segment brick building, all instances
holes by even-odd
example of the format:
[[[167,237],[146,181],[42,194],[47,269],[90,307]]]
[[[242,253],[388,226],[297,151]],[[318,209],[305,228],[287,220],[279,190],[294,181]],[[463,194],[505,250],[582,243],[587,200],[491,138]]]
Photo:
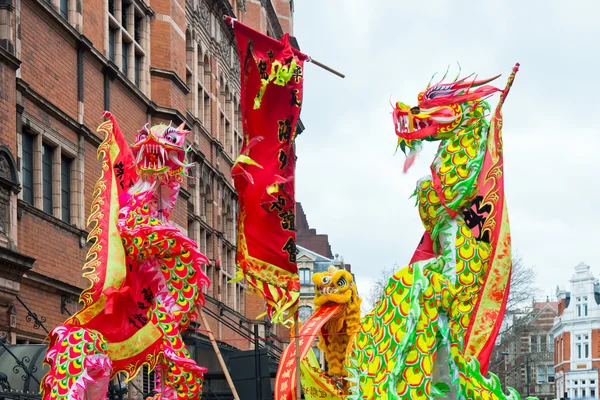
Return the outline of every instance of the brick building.
[[[273,328],[263,321],[253,321],[264,309],[263,299],[247,293],[243,283],[227,283],[235,274],[237,199],[230,172],[242,141],[240,106],[239,68],[232,31],[223,22],[222,15],[230,15],[275,38],[293,30],[293,0],[29,0],[0,0],[0,337],[5,344],[42,343],[46,329],[52,329],[77,310],[77,297],[88,282],[80,276],[88,248],[86,224],[94,185],[101,172],[95,151],[103,138],[95,131],[104,110],[112,110],[129,141],[145,123],[186,123],[192,148],[190,157],[197,165],[182,187],[172,221],[198,243],[201,251],[212,261],[206,272],[212,280],[206,309],[212,329],[228,350],[252,348],[246,332],[259,322],[261,335],[270,335]],[[199,363],[218,373],[220,369],[201,335],[188,338]]]
[[[556,398],[598,397],[599,393],[598,385],[600,364],[600,287],[589,266],[582,262],[575,266],[575,272],[570,281],[570,288],[558,286],[556,295],[559,301],[558,313],[553,329],[555,347],[556,391]]]
[[[498,376],[504,390],[508,387],[512,387],[525,399],[529,394],[542,400],[553,399],[555,394],[554,351],[553,337],[551,332],[558,309],[558,302],[552,302],[548,300],[540,302],[533,302],[531,306],[507,316],[504,323],[490,361],[489,371],[494,373]]]

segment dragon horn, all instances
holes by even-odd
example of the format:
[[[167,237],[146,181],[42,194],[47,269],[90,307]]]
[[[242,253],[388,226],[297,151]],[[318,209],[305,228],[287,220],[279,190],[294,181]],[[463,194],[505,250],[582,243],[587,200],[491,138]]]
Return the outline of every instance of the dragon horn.
[[[449,71],[450,66],[448,65],[447,69],[444,75],[438,83],[439,84],[441,84],[447,76]]]
[[[501,74],[498,75],[488,79],[485,79],[477,81],[477,76],[472,80],[474,81],[464,83],[464,82],[457,85],[453,87],[453,89],[457,89],[468,88],[478,87],[493,81],[494,80],[501,76]]]
[[[146,123],[140,131],[141,132],[143,132],[146,131],[144,132],[149,133],[148,123]]]
[[[185,122],[184,120],[181,124],[181,125],[178,126],[177,130],[179,131],[183,131],[185,127]]]
[[[427,85],[426,90],[429,89],[434,78],[437,74],[437,72],[433,74],[428,84]]]
[[[461,67],[459,62],[457,60],[458,70],[457,74],[454,80],[455,83],[458,79],[460,75],[461,71]]]

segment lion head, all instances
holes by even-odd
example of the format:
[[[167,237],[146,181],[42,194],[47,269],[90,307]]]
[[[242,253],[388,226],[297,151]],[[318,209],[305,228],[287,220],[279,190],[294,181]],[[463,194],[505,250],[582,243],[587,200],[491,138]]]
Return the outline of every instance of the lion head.
[[[332,302],[342,304],[346,304],[352,301],[353,298],[356,298],[356,286],[352,274],[344,269],[339,269],[331,265],[326,272],[315,273],[312,278],[313,282],[316,287],[316,295],[314,299],[315,306],[320,306],[328,302]]]

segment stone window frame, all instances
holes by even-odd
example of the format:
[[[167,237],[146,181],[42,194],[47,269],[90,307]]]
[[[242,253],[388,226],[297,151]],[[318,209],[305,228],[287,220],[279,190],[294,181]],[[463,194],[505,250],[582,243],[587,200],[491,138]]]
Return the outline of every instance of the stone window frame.
[[[591,359],[591,345],[590,336],[591,336],[589,332],[579,332],[573,334],[573,350],[574,354],[572,358],[574,360],[587,360]],[[587,357],[586,354],[586,349],[587,351]]]
[[[47,0],[54,8],[58,14],[62,18],[69,23],[74,27],[80,31],[82,30],[82,14],[77,9],[77,3],[82,0]],[[66,1],[66,9],[63,9],[63,4],[64,6]]]
[[[119,71],[145,95],[150,96],[150,20],[136,0],[128,2],[123,0],[104,0],[105,39],[104,52],[105,57],[116,65]],[[109,37],[111,31],[115,32],[114,43],[114,60],[111,56]],[[127,66],[126,70],[123,69],[123,45],[128,49]],[[123,25],[123,3],[127,3],[126,16],[126,26]],[[138,35],[136,35],[136,21],[140,21]],[[109,10],[109,3],[113,3],[114,15]]]
[[[4,246],[14,250],[17,245],[18,232],[17,221],[17,194],[22,191],[19,182],[17,170],[17,165],[10,149],[4,146],[0,146],[0,225],[0,246]]]
[[[51,215],[55,218],[80,229],[84,229],[85,223],[84,204],[83,159],[78,144],[74,144],[69,141],[58,132],[48,128],[43,124],[24,115],[22,132],[18,135],[19,179],[22,180],[22,161],[23,157],[22,134],[27,133],[33,137],[33,195],[34,201],[33,206],[44,212],[43,202],[42,151],[42,143],[53,148],[52,171],[52,194],[53,198]],[[62,187],[61,183],[62,175],[62,160],[63,156],[71,159],[70,205],[71,221],[62,220]],[[18,198],[23,201],[23,190]]]

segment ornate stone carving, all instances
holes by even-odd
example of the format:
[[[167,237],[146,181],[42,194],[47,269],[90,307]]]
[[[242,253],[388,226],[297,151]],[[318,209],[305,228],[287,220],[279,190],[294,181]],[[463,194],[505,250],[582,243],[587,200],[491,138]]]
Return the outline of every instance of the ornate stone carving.
[[[233,79],[237,82],[241,81],[240,80],[240,63],[238,57],[234,57],[233,59],[232,66]]]
[[[209,9],[207,5],[204,1],[200,1],[197,9],[198,15],[199,13],[201,23],[208,29],[209,29],[209,25],[210,13]]]
[[[2,153],[0,153],[0,177],[12,182],[12,169],[10,163],[6,157],[6,155]]]
[[[225,65],[230,66],[231,64],[231,46],[225,32],[222,32],[221,36],[220,49],[221,55],[225,63]]]

